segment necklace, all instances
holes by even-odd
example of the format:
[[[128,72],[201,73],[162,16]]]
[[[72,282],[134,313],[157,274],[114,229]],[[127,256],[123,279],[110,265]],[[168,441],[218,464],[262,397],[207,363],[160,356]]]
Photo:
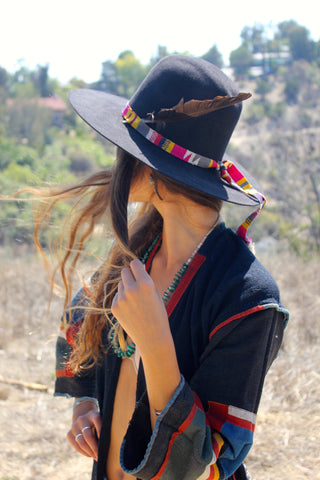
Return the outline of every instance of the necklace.
[[[194,250],[191,255],[178,271],[175,275],[172,282],[165,291],[162,298],[163,302],[167,305],[172,296],[192,261],[196,255],[207,238],[217,225],[219,221],[219,215],[217,219],[211,228],[203,238]],[[130,358],[135,352],[135,346],[134,342],[130,343],[124,351],[121,347],[118,340],[115,335],[116,329],[118,323],[116,319],[114,323],[110,329],[108,336],[108,338],[112,346],[114,352],[118,357],[123,358]],[[151,253],[155,247],[162,233],[158,233],[150,245],[141,259],[142,264],[146,264]]]

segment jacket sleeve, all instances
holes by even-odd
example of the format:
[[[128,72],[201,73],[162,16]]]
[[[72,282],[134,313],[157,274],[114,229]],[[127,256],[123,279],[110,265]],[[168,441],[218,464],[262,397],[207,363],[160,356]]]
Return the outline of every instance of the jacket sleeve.
[[[56,346],[56,373],[55,390],[54,395],[59,396],[74,397],[89,396],[94,397],[96,389],[95,384],[95,368],[88,369],[85,375],[75,375],[69,366],[68,361],[71,355],[74,345],[75,337],[84,320],[86,310],[85,307],[90,304],[89,292],[87,288],[83,287],[77,292],[72,300],[70,308],[66,313],[66,319],[61,318],[60,327],[60,334],[57,339]],[[70,311],[71,313],[71,323],[70,320]]]
[[[227,479],[239,468],[251,447],[257,411],[265,375],[281,344],[285,321],[285,312],[273,307],[235,316],[210,334],[210,340],[201,357],[199,367],[188,383],[183,377],[178,388],[156,421],[155,428],[151,431],[148,401],[146,393],[137,404],[121,448],[120,459],[122,469],[127,473],[144,480],[173,480],[177,478],[184,480]]]

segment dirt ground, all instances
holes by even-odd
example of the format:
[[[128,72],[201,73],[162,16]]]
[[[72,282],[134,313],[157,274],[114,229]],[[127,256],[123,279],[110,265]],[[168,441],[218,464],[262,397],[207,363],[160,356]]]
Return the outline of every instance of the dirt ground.
[[[0,290],[0,376],[0,463],[0,480],[90,480],[91,461],[73,451],[65,439],[71,416],[72,400],[53,397],[55,340],[62,303],[60,299],[54,297],[49,316],[47,316],[48,292],[46,277],[41,263],[32,257],[11,259],[4,251],[0,256],[2,279]],[[264,262],[275,277],[281,287],[283,302],[291,311],[291,318],[280,354],[268,374],[259,412],[254,445],[246,462],[253,480],[281,480],[320,479],[320,346],[319,342],[320,320],[320,301],[319,294],[320,274],[319,263],[304,263],[286,254],[276,256],[271,263],[265,257]],[[4,381],[36,382],[47,387],[47,392],[9,384]]]

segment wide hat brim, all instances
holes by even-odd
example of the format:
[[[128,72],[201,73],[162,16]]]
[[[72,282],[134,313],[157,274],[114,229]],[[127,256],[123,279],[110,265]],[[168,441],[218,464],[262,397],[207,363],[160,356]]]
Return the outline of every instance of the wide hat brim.
[[[123,121],[122,113],[129,101],[125,98],[92,89],[74,89],[67,94],[70,103],[78,115],[99,134],[149,167],[167,176],[199,191],[228,202],[246,206],[257,206],[259,203],[257,199],[248,196],[244,193],[221,179],[219,172],[215,169],[203,168],[189,164],[169,154],[150,142],[128,124]],[[256,190],[261,191],[259,184],[240,164],[232,159],[233,162]]]

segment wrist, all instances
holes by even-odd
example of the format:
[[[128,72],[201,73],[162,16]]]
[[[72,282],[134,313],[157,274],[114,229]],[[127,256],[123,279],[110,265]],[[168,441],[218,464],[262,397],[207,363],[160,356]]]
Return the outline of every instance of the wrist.
[[[172,359],[176,357],[175,347],[171,332],[168,334],[164,334],[160,337],[158,335],[156,341],[145,341],[143,345],[137,345],[141,358],[145,361],[154,361],[158,363],[160,359],[168,360],[168,357]]]
[[[89,402],[96,406],[97,409],[99,409],[99,404],[97,399],[93,397],[85,396],[81,397],[78,397],[74,402],[73,406],[73,410],[78,406],[87,402]]]
[[[73,405],[72,420],[73,422],[80,416],[86,415],[89,412],[93,410],[97,412],[99,411],[99,408],[97,400],[93,397],[80,397],[75,400],[75,401]]]

